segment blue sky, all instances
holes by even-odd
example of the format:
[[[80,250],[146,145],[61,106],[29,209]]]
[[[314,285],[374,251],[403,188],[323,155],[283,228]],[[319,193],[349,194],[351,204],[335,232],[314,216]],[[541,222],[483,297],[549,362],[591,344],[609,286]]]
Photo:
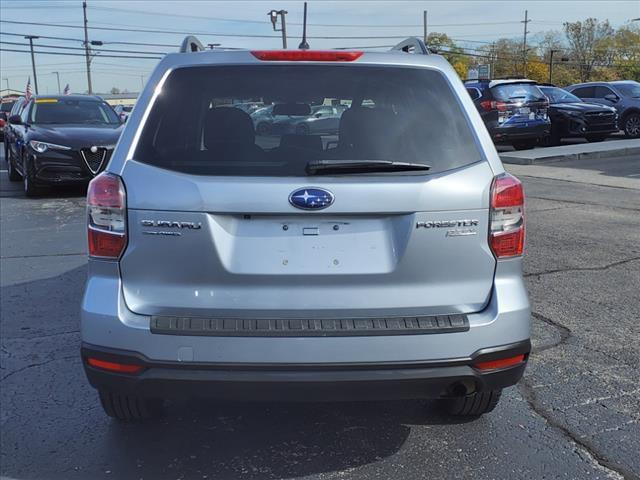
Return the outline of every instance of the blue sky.
[[[581,20],[590,17],[609,20],[615,28],[640,15],[639,0],[621,1],[441,1],[316,1],[309,1],[308,36],[313,37],[370,37],[422,35],[422,11],[428,10],[429,31],[445,32],[461,43],[473,46],[502,37],[522,38],[524,10],[530,12],[529,37],[534,45],[543,31],[562,29],[562,22]],[[260,48],[277,48],[281,46],[280,34],[273,31],[266,12],[272,9],[288,10],[287,24],[289,47],[296,47],[300,40],[303,3],[277,0],[241,1],[88,0],[88,24],[93,27],[161,30],[161,33],[90,30],[89,39],[105,41],[104,49],[162,53],[176,49],[185,35],[171,32],[198,32],[203,43],[219,43],[227,47]],[[66,27],[59,27],[0,23],[0,41],[24,43],[23,34],[68,38],[73,40],[37,39],[35,44],[64,46],[67,53],[82,53],[80,40],[83,36],[81,0],[0,0],[0,19],[5,22],[16,21],[60,24]],[[145,56],[141,53],[102,52],[92,62],[94,91],[105,92],[114,87],[137,91],[158,60],[130,58],[109,58],[104,55]],[[56,93],[58,86],[55,71],[59,71],[62,88],[68,82],[73,92],[81,92],[87,89],[84,57],[37,54],[36,60],[40,93]],[[10,87],[22,90],[31,72],[30,55],[26,53],[1,51],[0,56],[1,87],[6,88],[8,78]],[[310,39],[311,48],[354,47],[398,43],[396,38],[338,39]],[[28,50],[25,46],[1,43],[3,49]],[[126,45],[109,42],[156,43],[164,46]],[[242,35],[263,35],[267,38],[249,38]],[[55,50],[50,47],[36,47],[44,51]]]

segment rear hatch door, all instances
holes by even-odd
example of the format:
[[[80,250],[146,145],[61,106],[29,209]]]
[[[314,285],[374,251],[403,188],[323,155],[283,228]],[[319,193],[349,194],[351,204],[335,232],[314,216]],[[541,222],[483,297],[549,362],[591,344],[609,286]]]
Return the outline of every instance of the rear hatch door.
[[[495,260],[487,244],[489,191],[494,173],[479,151],[462,109],[442,74],[425,69],[388,69],[372,66],[321,65],[202,67],[178,70],[170,75],[162,90],[172,94],[157,98],[133,156],[121,173],[127,190],[129,243],[120,263],[125,302],[134,312],[150,315],[207,315],[280,318],[308,315],[326,317],[418,314],[433,315],[475,312],[486,306],[492,288]],[[316,103],[344,105],[338,134],[255,134],[250,116],[232,105],[252,101],[279,103],[278,111],[308,116]],[[321,159],[342,162],[392,161],[431,167],[391,172],[374,166],[371,171],[309,172],[308,165]],[[192,119],[177,124],[175,118]]]

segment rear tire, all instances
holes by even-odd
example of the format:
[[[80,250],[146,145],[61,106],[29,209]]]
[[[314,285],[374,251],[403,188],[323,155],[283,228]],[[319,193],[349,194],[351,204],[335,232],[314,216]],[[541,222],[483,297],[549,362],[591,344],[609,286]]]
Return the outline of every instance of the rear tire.
[[[19,182],[22,178],[19,173],[15,170],[14,163],[12,157],[11,150],[6,151],[7,171],[9,180],[13,182]]]
[[[585,137],[587,141],[591,143],[600,142],[604,141],[607,137],[607,135],[589,135]]]
[[[163,412],[163,401],[160,399],[154,399],[122,394],[105,390],[100,390],[99,395],[101,404],[104,411],[107,415],[120,421],[127,422],[133,422],[157,418],[161,416]]]
[[[537,142],[538,141],[532,140],[527,141],[513,142],[513,147],[517,150],[523,150],[532,149],[536,146]]]
[[[562,137],[560,136],[558,132],[553,132],[553,130],[550,134],[541,139],[541,145],[547,147],[556,146],[560,146]]]
[[[463,397],[457,397],[445,400],[446,404],[445,406],[448,413],[455,416],[461,416],[476,417],[493,411],[498,403],[501,396],[502,390],[495,390],[491,391],[474,393]]]

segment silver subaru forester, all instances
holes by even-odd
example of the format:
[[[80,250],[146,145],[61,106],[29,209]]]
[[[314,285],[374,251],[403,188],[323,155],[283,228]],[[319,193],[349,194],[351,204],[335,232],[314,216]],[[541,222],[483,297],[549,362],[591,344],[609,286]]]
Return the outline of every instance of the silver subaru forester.
[[[451,414],[477,416],[494,409],[503,388],[516,384],[523,374],[530,350],[530,309],[521,271],[525,234],[523,185],[505,172],[483,122],[453,68],[441,57],[430,53],[421,41],[411,38],[386,54],[339,50],[201,51],[197,39],[186,38],[181,53],[169,54],[157,66],[130,117],[106,171],[90,182],[87,203],[89,273],[81,309],[83,366],[108,415],[127,422],[159,415],[164,399],[184,395],[247,400],[339,400],[440,398]],[[323,105],[341,109],[337,132],[280,131],[274,126],[258,134],[250,112],[269,107],[273,117],[308,119]]]

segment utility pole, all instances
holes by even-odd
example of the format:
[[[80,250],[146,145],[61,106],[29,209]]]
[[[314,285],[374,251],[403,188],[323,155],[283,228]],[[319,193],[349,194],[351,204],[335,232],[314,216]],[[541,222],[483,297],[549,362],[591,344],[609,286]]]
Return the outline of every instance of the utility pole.
[[[288,12],[284,10],[271,10],[268,14],[270,18],[274,31],[282,31],[282,39],[283,49],[287,49],[286,21],[285,16]],[[281,19],[281,24],[282,26],[280,30],[276,29],[277,19],[279,15]]]
[[[60,78],[58,70],[51,73],[54,74],[57,76],[58,93],[60,94],[62,93],[60,83]]]
[[[525,18],[523,22],[524,23],[524,27],[523,50],[523,76],[526,77],[527,73],[527,34],[529,33],[527,29],[528,24],[531,20],[528,19],[528,12],[529,11],[525,10]]]
[[[427,42],[428,33],[427,20],[427,10],[424,10],[423,13],[423,40],[426,46]]]
[[[558,52],[558,50],[551,49],[550,51],[549,66],[549,79],[548,81],[551,85],[552,81],[553,61],[553,57],[555,52]]]
[[[87,9],[87,5],[86,1],[83,1],[83,6],[84,28],[84,42],[85,50],[86,68],[87,74],[88,92],[91,96],[92,92],[92,87],[90,67],[91,60],[90,55],[90,44],[88,38],[88,25],[86,9]]]
[[[38,85],[36,71],[35,60],[33,46],[33,40],[40,38],[37,36],[29,35],[24,37],[24,38],[29,40],[31,56],[33,74],[34,78],[34,85],[36,96],[38,93]]]

